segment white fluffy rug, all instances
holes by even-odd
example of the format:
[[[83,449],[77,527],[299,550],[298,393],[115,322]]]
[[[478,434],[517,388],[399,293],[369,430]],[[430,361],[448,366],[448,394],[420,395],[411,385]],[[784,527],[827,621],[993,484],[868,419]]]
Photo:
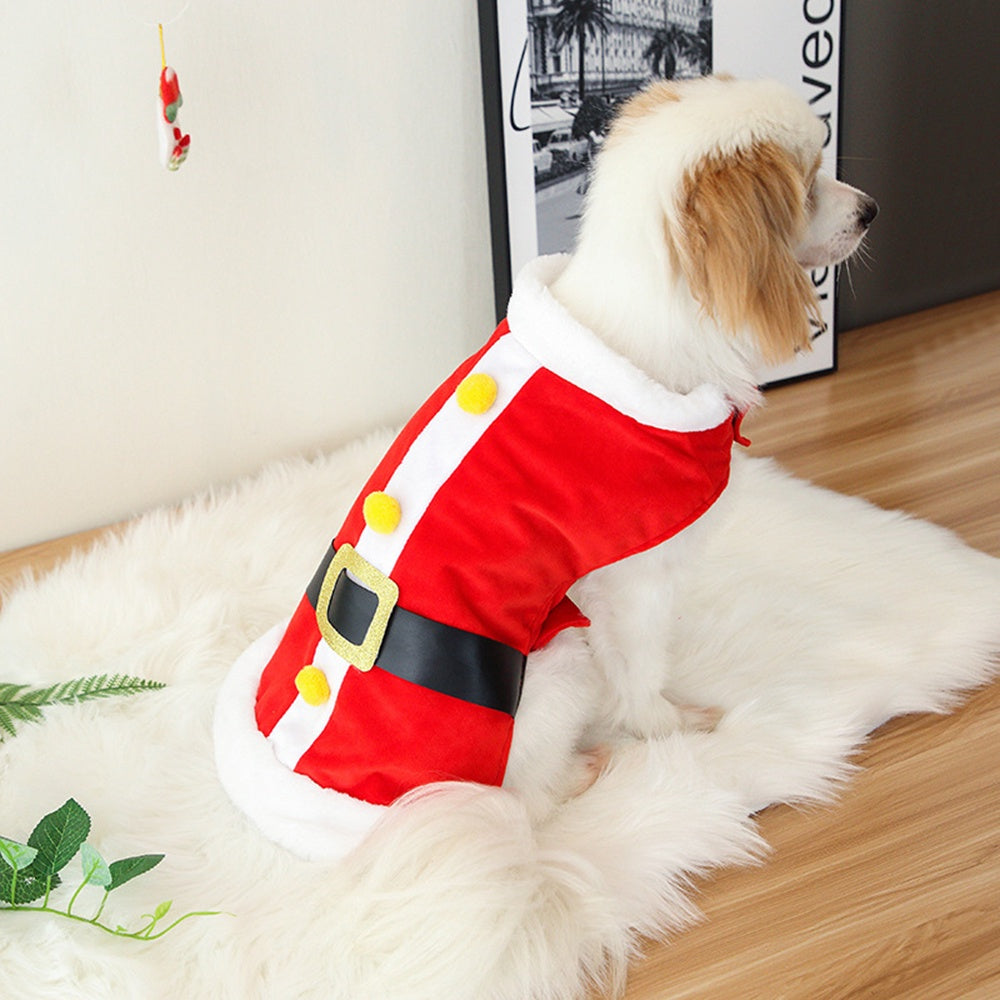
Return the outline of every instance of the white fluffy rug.
[[[50,710],[0,746],[0,834],[22,841],[39,818],[72,796],[94,817],[90,840],[109,860],[154,851],[168,855],[158,867],[111,894],[103,920],[133,924],[162,900],[173,899],[174,912],[223,909],[232,915],[193,918],[153,943],[122,940],[54,916],[0,912],[0,996],[14,1000],[109,999],[314,1000],[566,1000],[585,996],[591,982],[610,993],[619,986],[640,937],[679,928],[694,912],[686,897],[693,876],[761,853],[751,814],[768,803],[829,796],[848,773],[850,753],[873,727],[896,713],[947,709],[960,693],[991,678],[1000,641],[1000,561],[975,552],[941,529],[797,482],[765,460],[740,459],[734,468],[733,507],[681,608],[674,656],[683,666],[683,697],[728,710],[716,732],[620,746],[610,768],[590,790],[533,829],[518,801],[504,791],[469,788],[419,800],[390,832],[377,832],[348,860],[335,866],[301,862],[263,839],[226,798],[215,777],[211,733],[215,691],[236,655],[296,602],[334,528],[389,439],[382,434],[316,462],[276,465],[230,491],[194,501],[178,514],[156,512],[139,520],[128,532],[8,596],[0,621],[0,681],[37,684],[108,671],[166,681],[164,690]],[[87,888],[76,909],[91,913],[100,895]],[[53,897],[63,905],[76,881],[72,874]]]

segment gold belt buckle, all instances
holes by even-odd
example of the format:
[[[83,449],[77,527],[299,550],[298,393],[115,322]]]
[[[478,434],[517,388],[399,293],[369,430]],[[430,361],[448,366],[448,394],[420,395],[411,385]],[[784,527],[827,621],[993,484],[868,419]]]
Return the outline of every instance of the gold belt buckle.
[[[317,622],[323,638],[338,655],[361,671],[368,671],[373,667],[382,644],[390,616],[398,600],[399,592],[397,584],[361,556],[352,545],[345,543],[339,547],[325,574],[317,602],[316,613]],[[338,632],[328,620],[328,611],[334,588],[341,575],[345,571],[374,594],[379,601],[363,641],[359,644],[352,643]]]

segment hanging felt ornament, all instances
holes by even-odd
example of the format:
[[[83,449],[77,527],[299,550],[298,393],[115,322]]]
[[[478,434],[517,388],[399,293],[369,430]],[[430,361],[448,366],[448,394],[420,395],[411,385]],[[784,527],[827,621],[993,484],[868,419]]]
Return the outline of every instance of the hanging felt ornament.
[[[178,112],[183,102],[176,71],[166,63],[162,23],[159,29],[162,67],[159,84],[158,113],[158,125],[161,163],[167,170],[176,171],[187,158],[190,147],[190,135],[183,133],[178,121]]]

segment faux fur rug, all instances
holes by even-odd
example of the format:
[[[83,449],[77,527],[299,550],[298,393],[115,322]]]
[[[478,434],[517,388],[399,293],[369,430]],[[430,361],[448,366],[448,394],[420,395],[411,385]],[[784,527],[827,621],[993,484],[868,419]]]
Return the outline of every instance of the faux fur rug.
[[[173,900],[172,914],[223,909],[222,915],[191,918],[157,941],[124,940],[46,913],[0,913],[0,996],[22,1000],[209,998],[213,1000],[464,1000],[566,1000],[618,989],[640,937],[680,928],[695,912],[687,897],[693,876],[761,854],[751,814],[768,803],[829,797],[848,774],[850,753],[873,727],[898,712],[948,710],[960,693],[991,678],[1000,641],[1000,561],[975,552],[941,529],[806,485],[764,460],[739,458],[734,468],[733,504],[679,611],[675,648],[684,699],[727,709],[716,732],[619,744],[610,767],[588,791],[533,828],[519,802],[501,789],[453,788],[410,804],[405,822],[375,833],[353,856],[335,866],[302,862],[261,838],[225,796],[215,777],[211,733],[216,689],[237,654],[292,607],[325,544],[389,439],[381,434],[319,461],[276,465],[230,491],[196,500],[179,513],[156,512],[139,520],[127,533],[8,595],[0,620],[0,681],[37,685],[106,671],[165,681],[164,690],[46,710],[41,724],[26,723],[0,746],[0,834],[23,842],[38,819],[73,796],[94,818],[89,840],[107,859],[164,852],[163,863],[109,895],[102,921],[131,925],[162,901]],[[73,911],[90,916],[103,893],[87,886]],[[64,907],[78,877],[68,873],[52,902]]]

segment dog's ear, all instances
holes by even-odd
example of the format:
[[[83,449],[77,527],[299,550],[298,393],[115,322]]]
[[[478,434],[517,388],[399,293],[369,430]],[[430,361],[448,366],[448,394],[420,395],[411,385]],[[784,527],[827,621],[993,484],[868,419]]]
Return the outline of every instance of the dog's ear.
[[[805,184],[801,168],[788,153],[777,145],[764,143],[745,151],[706,160],[689,173],[677,206],[677,221],[671,232],[672,247],[692,293],[712,320],[729,332],[748,330],[755,338],[762,360],[776,364],[811,344],[811,321],[822,326],[818,298],[811,280],[794,256],[794,246],[805,222]]]

